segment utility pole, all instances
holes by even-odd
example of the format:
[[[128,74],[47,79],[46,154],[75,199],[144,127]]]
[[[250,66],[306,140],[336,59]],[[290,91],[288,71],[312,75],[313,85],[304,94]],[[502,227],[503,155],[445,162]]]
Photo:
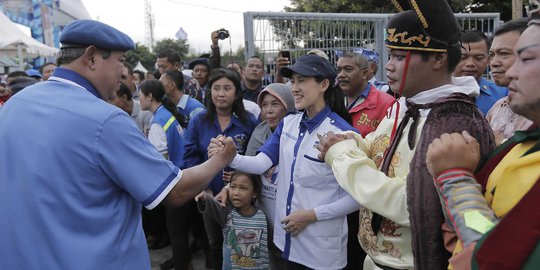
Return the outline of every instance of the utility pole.
[[[145,3],[144,13],[145,11],[145,45],[151,52],[153,51],[154,41],[154,17],[151,9],[151,5],[149,0],[145,0],[144,5]]]
[[[523,17],[523,0],[512,0],[512,19],[514,20],[519,19]]]

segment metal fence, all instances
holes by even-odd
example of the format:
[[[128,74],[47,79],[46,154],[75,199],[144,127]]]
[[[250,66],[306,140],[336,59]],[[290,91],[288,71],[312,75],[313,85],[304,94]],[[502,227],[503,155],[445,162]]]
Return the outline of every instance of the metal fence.
[[[379,80],[384,77],[384,67],[389,56],[384,46],[385,25],[392,14],[362,14],[307,13],[287,12],[245,12],[244,17],[245,49],[246,58],[258,54],[270,67],[280,50],[290,50],[293,58],[297,58],[312,49],[320,49],[326,52],[332,61],[336,61],[336,52],[353,50],[357,48],[363,48],[374,49],[380,54],[379,69],[377,76]],[[478,30],[483,32],[490,37],[501,22],[499,13],[484,13],[468,14],[460,13],[455,15],[463,30]]]

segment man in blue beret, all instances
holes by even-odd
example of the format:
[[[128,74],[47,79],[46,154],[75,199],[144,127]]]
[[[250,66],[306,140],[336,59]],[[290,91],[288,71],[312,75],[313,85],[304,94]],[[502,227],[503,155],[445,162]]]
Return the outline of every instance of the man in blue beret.
[[[202,165],[184,170],[180,170],[164,158],[148,141],[126,113],[105,101],[115,95],[125,69],[126,51],[134,49],[134,43],[127,35],[108,25],[93,20],[79,20],[66,25],[60,36],[61,48],[57,58],[58,67],[48,81],[26,88],[4,105],[0,115],[0,141],[4,142],[0,150],[0,203],[5,206],[0,209],[0,238],[5,244],[0,246],[0,269],[151,269],[145,237],[141,225],[141,204],[150,209],[163,202],[168,205],[179,206],[203,190],[216,173],[220,172],[236,153],[233,142],[230,138],[225,149]]]

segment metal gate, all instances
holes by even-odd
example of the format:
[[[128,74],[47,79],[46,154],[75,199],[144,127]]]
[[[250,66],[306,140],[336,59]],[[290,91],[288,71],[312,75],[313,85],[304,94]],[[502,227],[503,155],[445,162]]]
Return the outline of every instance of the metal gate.
[[[245,49],[246,58],[257,54],[264,60],[266,64],[272,66],[274,59],[279,51],[285,49],[291,51],[292,58],[297,58],[313,49],[321,49],[328,54],[333,63],[336,59],[336,52],[343,51],[349,51],[359,48],[366,48],[375,50],[380,54],[379,69],[377,79],[381,80],[384,76],[384,67],[389,56],[384,46],[385,25],[392,14],[378,14],[358,13],[354,14],[332,13],[269,12],[245,12],[244,17]],[[463,30],[478,30],[484,32],[487,36],[492,36],[494,31],[500,24],[500,13],[477,13],[473,14],[457,13],[456,17]]]

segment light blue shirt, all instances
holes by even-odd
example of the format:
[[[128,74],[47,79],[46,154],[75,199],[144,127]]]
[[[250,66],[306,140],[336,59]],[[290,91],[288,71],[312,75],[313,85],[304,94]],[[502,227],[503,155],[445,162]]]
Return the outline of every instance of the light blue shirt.
[[[203,104],[194,98],[191,97],[185,94],[180,98],[180,99],[177,105],[178,110],[183,116],[184,114],[185,126],[187,126],[191,118],[192,119],[193,119],[195,115],[205,110],[205,108]]]
[[[508,95],[508,89],[505,87],[497,86],[495,83],[482,77],[479,83],[480,89],[480,94],[476,100],[476,104],[479,109],[483,114],[485,116],[488,112],[491,107],[500,99]]]
[[[4,244],[0,245],[0,269],[150,269],[149,255],[141,223],[141,204],[150,209],[158,205],[181,177],[181,171],[160,155],[139,130],[128,114],[100,99],[97,92],[88,81],[75,72],[58,67],[50,80],[27,88],[10,99],[0,114],[0,205],[0,238]]]
[[[272,160],[273,166],[278,166],[276,203],[275,207],[274,244],[283,251],[284,258],[315,269],[341,269],[345,267],[347,262],[347,237],[348,233],[346,215],[351,212],[359,209],[359,204],[346,192],[338,185],[331,168],[323,161],[318,159],[319,152],[316,147],[319,142],[317,134],[323,135],[330,131],[337,133],[345,131],[351,131],[358,132],[354,128],[327,107],[310,120],[306,120],[304,113],[291,114],[285,117],[280,123],[274,132],[260,149],[261,153],[265,154]],[[283,226],[280,222],[291,213],[302,209],[314,209],[318,220],[308,225],[304,230],[294,237],[283,230]]]
[[[167,153],[170,160],[178,167],[183,167],[184,149],[184,145],[183,130],[178,122],[174,116],[161,104],[157,109],[151,122],[157,124],[159,129],[163,130],[167,146]],[[150,141],[152,142],[151,138],[149,137]]]

